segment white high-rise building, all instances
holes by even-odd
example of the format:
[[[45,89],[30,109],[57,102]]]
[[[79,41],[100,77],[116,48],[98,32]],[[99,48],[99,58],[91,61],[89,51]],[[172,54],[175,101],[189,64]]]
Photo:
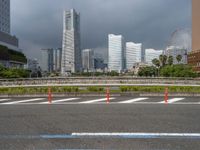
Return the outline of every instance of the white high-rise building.
[[[136,63],[140,63],[142,60],[142,44],[140,43],[127,42],[126,45],[126,68],[128,69],[132,69],[133,67]]]
[[[0,31],[5,33],[10,34],[10,0],[0,0]]]
[[[156,58],[159,59],[159,56],[163,54],[163,50],[148,49],[146,49],[145,52],[145,60],[148,65],[152,65],[152,63],[153,65],[152,60]]]
[[[108,47],[108,68],[110,71],[114,71],[121,72],[125,69],[125,44],[124,39],[122,35],[118,35],[110,34],[108,36],[109,39],[108,44],[109,42]]]
[[[82,51],[82,66],[85,72],[86,70],[88,72],[89,71],[93,71],[94,69],[94,51],[90,49],[86,49]]]
[[[61,71],[62,75],[66,75],[69,73],[73,73],[79,71],[81,71],[81,63],[82,65],[81,56],[80,35],[80,14],[79,14],[73,9],[69,10],[71,11],[64,11],[64,21],[63,26],[64,24],[63,31],[62,52],[62,56]]]

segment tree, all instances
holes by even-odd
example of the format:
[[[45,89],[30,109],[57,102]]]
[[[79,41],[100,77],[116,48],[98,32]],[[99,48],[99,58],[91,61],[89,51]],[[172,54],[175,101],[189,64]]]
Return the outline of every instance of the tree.
[[[169,56],[168,59],[168,65],[171,65],[169,66],[173,65],[173,56]]]
[[[163,68],[166,64],[167,60],[167,56],[165,55],[161,55],[160,54],[159,59],[161,63],[161,65]]]
[[[160,66],[160,61],[156,58],[152,60],[152,62],[155,66],[159,68]]]
[[[182,59],[182,55],[177,55],[176,58],[178,62],[178,65],[180,63]]]
[[[155,59],[152,60],[152,63],[157,67],[156,72],[157,70],[157,76],[159,76],[159,71],[161,64],[160,66],[160,61],[159,60],[155,58]]]
[[[1,63],[0,65],[0,72],[4,70],[5,70],[5,68]]]
[[[156,76],[157,72],[157,68],[153,66],[147,66],[149,67],[144,67],[139,69],[138,75],[140,76],[144,76],[149,77]]]
[[[112,71],[107,74],[110,76],[119,76],[119,73],[115,71]]]
[[[161,67],[160,74],[161,76],[166,77],[193,77],[191,78],[197,77],[197,73],[196,73],[193,71],[191,66],[180,64],[182,65],[172,65],[170,66],[168,65],[162,68]]]

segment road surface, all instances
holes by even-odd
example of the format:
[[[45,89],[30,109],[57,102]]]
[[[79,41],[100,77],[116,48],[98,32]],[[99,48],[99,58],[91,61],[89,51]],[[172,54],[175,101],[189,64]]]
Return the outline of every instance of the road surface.
[[[48,104],[48,98],[36,98],[0,98],[0,149],[5,150],[42,150],[87,149],[111,149],[130,150],[134,149],[139,150],[186,150],[190,149],[195,150],[200,150],[200,98],[190,97],[170,97],[168,105],[164,103],[163,97],[110,97],[111,102],[107,105],[105,97],[75,97],[53,98],[52,104]]]

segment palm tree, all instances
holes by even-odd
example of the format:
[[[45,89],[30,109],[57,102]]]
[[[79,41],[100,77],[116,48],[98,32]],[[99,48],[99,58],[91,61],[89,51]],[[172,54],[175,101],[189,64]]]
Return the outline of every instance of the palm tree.
[[[159,59],[161,63],[161,65],[162,67],[166,65],[167,60],[167,56],[165,55],[161,55],[160,54]]]
[[[161,64],[162,67],[163,63],[162,65],[163,59],[163,55],[160,55],[159,58],[159,60]]]
[[[178,65],[180,63],[182,59],[182,55],[177,55],[176,58],[178,62]]]
[[[164,67],[167,63],[167,56],[165,55],[163,55],[163,65]]]
[[[168,59],[168,65],[173,65],[173,56],[169,56]]]
[[[159,60],[155,58],[155,59],[152,60],[152,62],[157,68],[157,76],[159,76],[159,71],[161,64],[160,66],[160,61]]]
[[[160,61],[159,60],[155,58],[155,59],[152,60],[152,62],[155,66],[159,68],[160,66]]]

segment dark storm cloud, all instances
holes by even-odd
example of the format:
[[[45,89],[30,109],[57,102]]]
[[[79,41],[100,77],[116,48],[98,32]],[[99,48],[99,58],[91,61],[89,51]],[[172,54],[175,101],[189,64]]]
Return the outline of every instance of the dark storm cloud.
[[[110,33],[121,34],[125,37],[126,41],[142,42],[146,47],[158,49],[162,49],[166,46],[172,32],[178,28],[190,27],[191,9],[190,0],[59,0],[55,1],[51,0],[11,0],[12,18],[12,33],[16,34],[20,39],[20,45],[29,56],[36,57],[40,57],[40,48],[57,47],[61,47],[62,35],[62,26],[63,22],[62,20],[63,10],[67,10],[71,8],[74,8],[81,13],[81,26],[82,48],[95,48],[99,50],[101,49],[105,53],[107,45],[107,35]]]

